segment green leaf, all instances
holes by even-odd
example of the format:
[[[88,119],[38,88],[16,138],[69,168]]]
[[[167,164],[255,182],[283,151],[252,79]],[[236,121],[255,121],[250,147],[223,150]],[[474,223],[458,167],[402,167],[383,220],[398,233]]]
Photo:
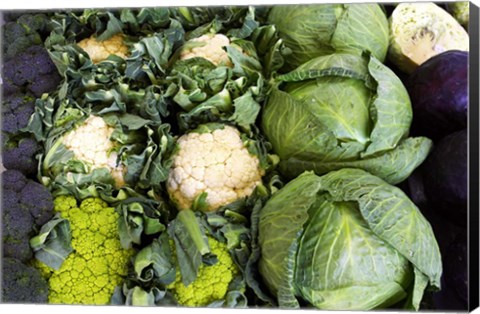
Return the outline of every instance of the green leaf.
[[[373,57],[337,53],[327,56],[318,57],[307,62],[291,72],[278,77],[282,91],[274,87],[269,95],[263,112],[261,124],[265,134],[280,158],[281,170],[287,177],[292,178],[307,170],[312,170],[321,175],[331,171],[347,167],[364,169],[394,184],[403,181],[424,161],[431,149],[431,140],[424,138],[407,138],[412,116],[410,100],[405,88],[399,78],[390,70]]]
[[[285,265],[285,261],[291,261],[292,257],[292,249],[295,245],[296,239],[302,230],[304,225],[308,219],[308,209],[315,203],[315,196],[320,188],[319,183],[319,179],[311,173],[306,173],[301,175],[298,179],[290,182],[272,198],[265,204],[260,215],[258,243],[262,249],[261,256],[258,266],[264,280],[271,291],[275,295],[282,289],[288,289],[283,292],[282,300],[289,304],[292,304],[291,293],[291,273],[286,273]]]
[[[245,54],[237,48],[233,46],[227,46],[226,49],[228,54],[232,61],[234,65],[234,70],[233,68],[234,73],[238,76],[242,76],[251,77],[257,75],[262,72],[262,67],[260,63],[255,57],[249,56]]]
[[[396,304],[410,295],[407,303],[417,310],[427,285],[438,289],[442,268],[440,252],[431,227],[411,200],[398,188],[362,170],[345,168],[319,177],[310,172],[306,172],[290,182],[272,196],[260,211],[258,240],[261,250],[259,270],[266,285],[277,298],[280,307],[299,307],[297,296],[319,309],[338,310],[364,310],[389,307]]]
[[[177,218],[168,226],[168,233],[175,243],[175,248],[179,267],[182,278],[182,282],[186,286],[193,282],[196,278],[199,268],[203,261],[204,256],[210,255],[210,249],[206,235],[195,215],[191,210],[183,210],[178,213]]]
[[[360,153],[364,146],[354,142],[349,142],[339,145],[336,137],[328,128],[325,124],[314,115],[309,108],[286,93],[275,88],[270,94],[266,106],[263,111],[262,120],[262,126],[267,138],[272,145],[275,153],[279,155],[281,161],[287,161],[294,158],[306,162],[313,161],[324,162],[338,160],[348,160],[355,159]],[[306,167],[300,172],[295,172],[295,175],[309,169]],[[287,174],[291,176],[293,171]]]
[[[253,7],[248,7],[248,11],[243,19],[243,23],[240,29],[230,29],[227,33],[229,36],[237,38],[246,38],[250,36],[254,30],[258,27],[260,23],[259,22],[255,20],[255,8]]]
[[[280,37],[284,42],[293,52],[287,61],[288,69],[292,69],[317,56],[322,55],[326,55],[334,52],[333,48],[329,45],[329,41],[335,31],[336,17],[336,10],[335,5],[327,4],[326,5],[308,6],[303,5],[289,6],[277,6],[273,7],[269,14],[268,19],[269,24],[276,25]],[[314,18],[308,18],[308,16],[314,16]]]
[[[127,298],[127,303],[132,305],[133,306],[154,306],[155,304],[155,300],[154,295],[151,291],[150,293],[138,286],[137,286],[132,289]]]
[[[53,126],[53,115],[55,107],[55,102],[53,98],[43,96],[35,101],[35,106],[34,113],[30,117],[28,124],[24,131],[32,133],[37,141],[41,142],[47,140],[48,133]]]
[[[110,12],[107,12],[108,20],[107,24],[106,29],[103,33],[98,35],[97,38],[99,41],[103,41],[108,39],[114,35],[120,33],[122,33],[123,29],[123,24],[115,15]]]
[[[263,204],[259,198],[254,204],[250,218],[251,222],[250,234],[252,239],[250,245],[251,253],[245,266],[245,280],[248,287],[253,290],[254,294],[262,301],[271,306],[276,306],[277,304],[274,297],[271,296],[266,289],[268,289],[261,284],[261,276],[259,272],[258,262],[259,262],[261,255],[261,248],[258,241],[258,231],[260,214],[263,206]]]
[[[421,301],[422,301],[425,290],[428,287],[429,279],[428,277],[416,268],[414,270],[415,277],[413,286],[404,308],[410,311],[419,311]]]
[[[295,269],[295,282],[302,296],[319,309],[336,310],[364,310],[387,307],[396,303],[406,297],[406,290],[412,278],[409,262],[380,238],[373,233],[363,219],[355,202],[332,201],[328,196],[323,194],[317,197],[317,203],[309,209],[309,221],[299,241],[295,265],[303,265]]]
[[[412,119],[412,110],[408,92],[398,77],[389,69],[376,59],[371,57],[368,65],[370,74],[377,81],[377,95],[372,105],[370,115],[374,121],[374,127],[370,134],[371,143],[362,154],[363,159],[395,148],[401,140],[407,137]]]
[[[381,5],[364,3],[362,4],[343,4],[344,10],[338,19],[335,32],[331,40],[331,45],[338,51],[360,54],[365,51],[369,51],[376,58],[383,62],[387,55],[389,36],[389,28],[387,19]]]
[[[175,281],[176,271],[176,267],[173,259],[172,258],[172,253],[167,233],[163,233],[160,237],[152,242],[151,244],[141,249],[137,254],[133,262],[134,271],[138,279],[144,282],[148,282],[154,280],[158,280],[162,285],[167,285]]]
[[[356,168],[365,170],[383,179],[390,184],[397,184],[405,180],[417,167],[423,163],[431,151],[433,144],[430,139],[422,137],[408,138],[399,143],[395,149],[379,155],[357,160],[343,161],[302,160],[301,158],[293,157],[280,161],[280,168],[291,178],[307,169],[313,170],[318,174],[324,174],[329,172],[346,168]]]
[[[30,246],[34,252],[35,258],[53,269],[58,270],[68,256],[73,250],[71,243],[71,234],[69,220],[64,219],[57,213],[51,220],[41,227],[39,234],[33,237],[30,241]]]
[[[281,266],[282,270],[284,274],[281,278],[280,284],[278,289],[277,296],[279,307],[284,308],[300,308],[300,305],[295,295],[296,293],[294,281],[295,257],[296,252],[298,244],[297,240],[300,235],[300,230],[293,240],[290,247],[288,247],[285,258]]]
[[[227,249],[230,249],[229,250],[234,248],[239,247],[242,240],[240,239],[246,234],[248,234],[249,230],[246,226],[242,225],[232,224],[225,224],[220,230],[226,239],[227,241]]]
[[[330,76],[348,78],[361,80],[366,82],[369,81],[367,64],[364,57],[360,56],[340,53],[336,53],[330,55],[314,58],[303,64],[294,70],[286,74],[279,75],[277,79],[284,82],[296,82]]]
[[[271,9],[268,16],[268,23],[276,26],[280,37],[288,48],[292,50],[292,54],[286,59],[286,65],[284,70],[291,70],[318,56],[323,56],[338,52],[360,55],[366,51],[370,52],[382,62],[385,58],[389,43],[388,30],[388,19],[379,4],[312,4],[308,5],[276,6]]]
[[[123,126],[128,130],[132,131],[141,129],[150,124],[151,124],[151,121],[143,118],[139,116],[127,113],[126,113],[114,117],[118,118],[118,120],[122,126]]]
[[[254,99],[250,93],[247,93],[235,99],[233,103],[235,110],[233,114],[229,119],[229,120],[234,122],[241,127],[249,131],[251,125],[255,124],[257,118],[261,108],[260,104]]]
[[[442,273],[442,266],[440,252],[431,226],[412,201],[398,188],[388,184],[383,180],[358,169],[344,169],[322,176],[322,188],[329,192],[333,200],[350,201],[358,202],[360,212],[370,228],[375,234],[394,248],[414,265],[420,271],[428,277],[430,283],[433,287],[440,288],[440,277]]]
[[[142,236],[147,235],[153,235],[166,230],[166,228],[162,221],[166,220],[161,209],[162,204],[156,201],[148,199],[144,197],[130,197],[125,200],[120,202],[117,206],[117,210],[120,214],[118,225],[119,225],[119,236],[122,247],[126,249],[130,248],[135,244],[140,245],[142,242]]]

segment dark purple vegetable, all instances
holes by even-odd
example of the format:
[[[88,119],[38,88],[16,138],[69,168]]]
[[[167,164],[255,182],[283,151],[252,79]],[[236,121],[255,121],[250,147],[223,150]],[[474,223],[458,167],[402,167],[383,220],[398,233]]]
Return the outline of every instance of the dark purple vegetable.
[[[445,252],[444,260],[445,274],[445,281],[447,286],[454,291],[456,296],[466,305],[468,304],[468,247],[467,236],[465,232],[458,234],[454,241],[450,245],[447,252]]]
[[[48,36],[51,30],[51,23],[48,15],[43,13],[20,11],[14,12],[5,12],[4,18],[6,23],[2,26],[3,32],[2,40],[4,53],[3,56],[5,62],[21,53],[31,46],[36,45],[41,45],[46,37]]]
[[[3,257],[1,262],[2,266],[2,278],[1,287],[2,285],[1,301],[5,303],[48,303],[48,284],[41,274],[39,270],[31,266],[29,266],[14,258]]]
[[[441,214],[459,225],[466,225],[467,221],[468,185],[468,133],[466,129],[452,133],[439,141],[426,161],[422,168],[425,194],[432,207]]]
[[[39,142],[35,141],[35,139],[30,137],[22,137],[18,138],[11,138],[4,142],[5,137],[1,139],[3,143],[2,158],[3,166],[7,169],[17,170],[30,177],[35,177],[38,169],[38,161],[35,156],[41,151],[41,146]]]
[[[5,62],[2,68],[2,148],[2,154],[3,166],[7,169],[13,169],[18,170],[28,176],[32,176],[37,172],[38,161],[35,157],[40,150],[40,145],[33,139],[29,133],[23,131],[35,109],[35,99],[41,95],[55,90],[61,80],[60,76],[46,49],[40,45],[33,45],[22,51],[18,51],[9,59]],[[23,21],[24,25],[38,26],[41,22],[42,18],[29,18],[25,17],[18,20]],[[9,33],[14,38],[14,33]],[[5,45],[11,44],[7,41]]]
[[[441,247],[442,261],[444,269],[442,277],[442,289],[436,292],[432,292],[433,302],[433,308],[437,310],[439,309],[449,311],[468,311],[468,245],[466,231],[455,231],[443,228],[438,230],[444,233],[450,233],[446,235],[454,238],[446,246],[440,243]]]
[[[49,92],[55,89],[61,81],[61,77],[58,72],[46,49],[40,45],[35,45],[28,48],[24,51],[16,55],[7,61],[2,68],[3,88],[3,92],[5,96],[15,93],[22,92],[26,94],[30,93],[39,98],[43,93]]]
[[[411,99],[413,111],[413,118],[411,130],[412,135],[417,136],[427,136],[435,141],[453,132],[466,128],[468,117],[468,52],[452,50],[440,54],[433,57],[421,65],[407,80],[406,85],[408,91]]]
[[[39,183],[25,177],[21,172],[14,170],[7,170],[1,174],[2,194],[1,202],[2,214],[2,252],[4,257],[11,257],[25,262],[29,260],[33,257],[33,253],[29,243],[31,237],[37,233],[40,227],[51,219],[53,215],[53,197],[47,188]]]

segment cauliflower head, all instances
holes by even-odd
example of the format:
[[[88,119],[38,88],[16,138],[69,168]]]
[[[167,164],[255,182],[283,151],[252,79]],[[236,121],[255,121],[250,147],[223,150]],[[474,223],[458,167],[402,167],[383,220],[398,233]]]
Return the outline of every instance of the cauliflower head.
[[[53,270],[49,276],[49,303],[60,304],[84,304],[95,305],[108,304],[116,286],[121,285],[127,274],[130,257],[134,254],[133,250],[126,250],[122,248],[119,238],[117,227],[119,215],[115,210],[102,200],[98,198],[87,198],[78,206],[75,197],[65,195],[57,197],[54,201],[56,211],[60,213],[62,217],[69,220],[72,237],[71,243],[73,251],[66,259],[59,270]]]
[[[91,170],[101,168],[105,168],[109,169],[117,187],[125,186],[124,175],[126,168],[122,165],[117,165],[117,153],[113,150],[116,144],[110,138],[115,129],[105,122],[103,118],[95,116],[91,116],[79,126],[65,135],[62,141],[66,148],[74,153],[75,158],[87,163],[91,166]]]
[[[192,39],[187,42],[184,47],[181,51],[180,55],[180,59],[183,60],[196,57],[201,57],[206,59],[213,63],[215,66],[224,65],[230,67],[234,66],[233,65],[227,53],[223,48],[230,45],[230,41],[228,37],[222,34],[206,34],[196,38]]]
[[[171,198],[181,210],[190,208],[196,198],[206,192],[207,211],[213,211],[238,199],[249,196],[261,182],[264,171],[260,166],[258,157],[250,153],[243,143],[239,131],[234,127],[225,125],[224,127],[201,133],[194,131],[180,137],[177,142],[178,148],[173,158],[173,163],[167,181],[167,190]]]
[[[84,50],[88,54],[90,58],[94,63],[98,63],[102,61],[107,59],[111,55],[115,55],[122,58],[126,58],[128,54],[128,48],[124,41],[124,36],[121,34],[116,34],[105,41],[100,41],[94,36],[84,39],[78,42],[78,46]]]
[[[234,262],[229,253],[226,245],[209,236],[208,240],[211,252],[217,256],[218,262],[210,266],[203,264],[200,267],[195,281],[186,287],[183,283],[180,272],[177,268],[176,278],[174,282],[167,287],[171,290],[177,301],[181,305],[192,307],[196,307],[205,306],[215,301],[224,299],[228,291],[230,282],[240,273],[238,267]]]

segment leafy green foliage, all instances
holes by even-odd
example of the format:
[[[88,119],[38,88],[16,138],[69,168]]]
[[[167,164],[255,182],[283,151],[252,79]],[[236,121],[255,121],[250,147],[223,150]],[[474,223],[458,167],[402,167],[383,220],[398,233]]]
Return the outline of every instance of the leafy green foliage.
[[[378,59],[383,62],[386,56],[389,43],[389,31],[387,18],[380,5],[373,4],[322,4],[283,6],[273,6],[268,16],[268,22],[275,25],[286,46],[293,51],[286,61],[285,70],[289,71],[316,57],[327,55],[337,52],[343,52],[360,55],[367,50]]]
[[[296,297],[303,298],[319,309],[341,309],[362,310],[386,307],[396,304],[410,295],[408,307],[418,309],[424,290],[427,286],[439,290],[442,267],[440,253],[431,226],[413,203],[401,190],[362,170],[356,169],[341,169],[319,177],[309,171],[291,181],[268,201],[260,213],[259,226],[259,242],[262,252],[259,263],[259,270],[272,293],[277,296],[280,307],[299,307]]]
[[[347,54],[333,54],[328,56],[315,58],[289,73],[278,77],[278,81],[285,83],[270,93],[262,118],[262,126],[265,134],[281,160],[280,167],[286,176],[293,178],[306,170],[313,170],[318,174],[323,174],[329,171],[349,167],[365,169],[393,184],[399,183],[408,177],[413,170],[424,161],[431,148],[431,141],[426,138],[407,138],[412,117],[410,100],[404,86],[394,73],[373,57],[363,57]]]
[[[46,265],[56,270],[59,269],[67,257],[74,250],[71,246],[71,232],[68,220],[61,218],[58,213],[56,216],[42,226],[38,234],[30,240],[30,245],[35,253],[35,258]]]

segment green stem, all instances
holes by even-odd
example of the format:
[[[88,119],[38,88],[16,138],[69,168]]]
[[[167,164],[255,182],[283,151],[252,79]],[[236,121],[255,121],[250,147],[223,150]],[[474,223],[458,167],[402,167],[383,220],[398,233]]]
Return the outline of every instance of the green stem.
[[[205,239],[204,235],[200,228],[199,224],[193,211],[187,209],[179,212],[177,217],[183,224],[187,230],[191,238],[195,244],[198,250],[202,256],[210,252],[210,247],[209,249],[208,243]]]

